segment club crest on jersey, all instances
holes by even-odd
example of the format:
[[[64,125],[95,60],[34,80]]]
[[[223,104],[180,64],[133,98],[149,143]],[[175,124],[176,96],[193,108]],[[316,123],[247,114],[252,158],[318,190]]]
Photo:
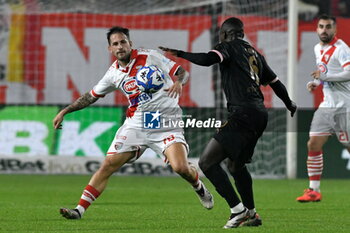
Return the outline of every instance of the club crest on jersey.
[[[318,64],[318,68],[322,73],[326,74],[328,71],[328,69],[326,65],[327,64],[321,63]]]
[[[330,56],[329,54],[325,54],[324,57],[325,61],[328,63]]]
[[[116,142],[114,146],[116,150],[120,150],[123,146],[123,143],[120,142]]]
[[[132,79],[127,80],[122,83],[122,88],[126,94],[131,95],[131,94],[135,94],[139,92],[139,87],[137,83],[136,79],[132,78]]]

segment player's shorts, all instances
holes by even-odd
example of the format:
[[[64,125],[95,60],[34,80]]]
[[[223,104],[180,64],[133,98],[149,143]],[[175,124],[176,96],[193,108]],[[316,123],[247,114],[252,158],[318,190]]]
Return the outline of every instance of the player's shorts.
[[[350,117],[350,112],[347,112],[346,109],[324,108],[318,108],[314,114],[310,129],[309,136],[330,136],[334,134],[336,135],[340,143],[341,143],[346,147],[350,147],[350,142],[349,138],[350,134],[350,123],[349,125]]]
[[[267,126],[268,116],[266,109],[245,108],[241,107],[234,107],[230,109],[230,114],[228,119],[222,126],[214,136],[214,137],[223,147],[224,151],[228,156],[232,160],[239,164],[250,163],[258,140]]]
[[[181,143],[185,145],[187,152],[189,152],[189,147],[186,141],[184,136],[183,129],[164,129],[166,130],[158,129],[144,129],[136,128],[124,123],[118,130],[108,150],[107,155],[111,155],[117,153],[136,151],[135,157],[128,161],[130,163],[136,161],[142,154],[147,148],[150,148],[159,155],[164,155],[164,151],[170,146],[175,143]],[[168,162],[165,156],[164,157],[164,162]]]

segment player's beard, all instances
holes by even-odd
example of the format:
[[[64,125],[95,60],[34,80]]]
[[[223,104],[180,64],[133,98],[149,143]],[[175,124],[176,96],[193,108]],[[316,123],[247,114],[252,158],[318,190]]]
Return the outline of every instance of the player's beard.
[[[327,44],[331,42],[334,37],[334,34],[329,34],[331,35],[324,33],[320,35],[319,36],[320,40],[324,43]]]
[[[116,56],[118,60],[127,64],[130,60],[130,56],[131,54],[126,52],[125,51],[123,55],[116,54],[118,55]]]

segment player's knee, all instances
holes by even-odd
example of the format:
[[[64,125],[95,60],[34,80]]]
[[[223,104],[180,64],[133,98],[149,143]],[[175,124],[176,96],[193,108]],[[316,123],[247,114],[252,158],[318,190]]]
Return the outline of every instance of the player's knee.
[[[230,160],[228,160],[227,163],[227,168],[231,175],[233,175],[239,173],[245,166],[245,164],[243,163],[237,162]]]
[[[114,171],[115,173],[116,168],[111,161],[110,162],[108,156],[104,161],[99,169],[99,172],[107,176],[111,175]]]
[[[225,160],[226,166],[229,172],[232,174],[236,172],[236,167],[234,162],[230,160],[226,160],[226,162]]]
[[[185,175],[190,173],[190,167],[184,164],[175,164],[171,166],[173,167],[172,168],[174,172],[180,175]]]
[[[322,146],[321,144],[317,142],[317,140],[310,139],[307,143],[308,151],[318,151],[322,150]]]
[[[104,176],[108,176],[113,173],[112,167],[109,165],[104,164],[102,165],[101,166],[98,171],[100,171],[98,172]]]
[[[208,163],[206,163],[205,159],[200,159],[198,163],[199,167],[203,172],[204,174],[209,168]]]

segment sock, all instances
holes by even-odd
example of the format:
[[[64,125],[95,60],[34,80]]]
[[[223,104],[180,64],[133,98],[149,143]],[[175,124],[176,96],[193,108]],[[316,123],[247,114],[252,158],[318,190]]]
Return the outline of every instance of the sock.
[[[219,164],[215,164],[208,169],[203,171],[205,175],[215,187],[217,192],[225,199],[228,204],[230,208],[232,208],[239,204],[241,202],[236,193],[226,173]]]
[[[320,192],[320,181],[318,180],[319,181],[315,180],[310,180],[309,183],[309,188],[313,189],[315,191]]]
[[[320,181],[323,169],[323,152],[321,151],[316,151],[318,152],[313,151],[309,151],[308,154],[307,165],[307,169],[309,178],[309,182],[310,188],[311,188],[315,191],[320,192]]]
[[[245,209],[244,205],[240,202],[240,203],[235,206],[231,208],[230,209],[232,214],[237,214],[243,212]]]
[[[87,185],[84,190],[80,200],[76,208],[79,212],[82,217],[83,214],[86,210],[91,204],[91,203],[97,199],[100,194],[100,192],[90,185]]]
[[[191,184],[196,193],[200,195],[201,196],[205,195],[204,194],[204,189],[203,184],[201,180],[199,180],[199,175],[197,170],[196,169],[196,174],[195,181],[196,179],[195,183],[193,183]]]
[[[196,173],[195,182],[191,184],[195,191],[199,191],[202,187],[202,183],[199,179],[199,175],[196,169]]]
[[[252,178],[246,166],[245,166],[237,172],[231,173],[235,181],[235,185],[239,193],[244,206],[248,208],[249,209],[254,209],[255,207],[253,194],[252,179]]]

